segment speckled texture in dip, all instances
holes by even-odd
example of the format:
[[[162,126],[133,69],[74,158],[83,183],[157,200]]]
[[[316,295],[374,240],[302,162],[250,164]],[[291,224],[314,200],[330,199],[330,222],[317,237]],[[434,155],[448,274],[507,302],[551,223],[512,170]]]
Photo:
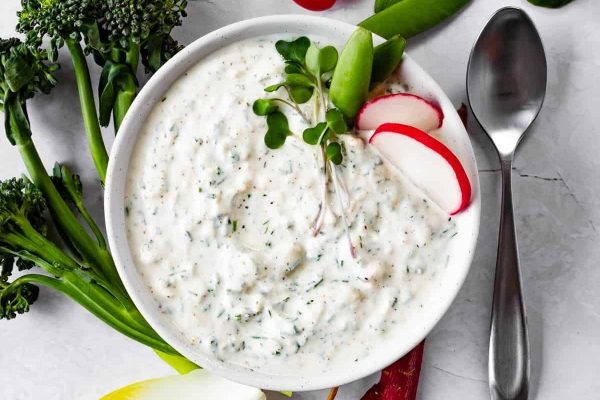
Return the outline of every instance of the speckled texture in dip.
[[[220,360],[267,373],[284,373],[318,369],[323,371],[364,357],[378,340],[385,340],[393,331],[405,329],[406,312],[418,309],[437,272],[448,264],[447,244],[457,232],[452,220],[402,180],[364,141],[348,135],[343,138],[346,154],[340,171],[349,193],[348,213],[351,238],[356,246],[357,258],[352,258],[333,192],[330,209],[320,235],[313,237],[310,228],[319,206],[321,185],[316,148],[293,135],[282,149],[269,151],[263,142],[265,120],[254,115],[250,106],[255,99],[264,96],[263,87],[281,80],[283,62],[274,50],[274,37],[234,43],[201,61],[178,80],[155,107],[145,125],[131,159],[126,194],[128,238],[135,263],[160,308],[193,345]],[[292,131],[299,133],[307,126],[286,109]]]

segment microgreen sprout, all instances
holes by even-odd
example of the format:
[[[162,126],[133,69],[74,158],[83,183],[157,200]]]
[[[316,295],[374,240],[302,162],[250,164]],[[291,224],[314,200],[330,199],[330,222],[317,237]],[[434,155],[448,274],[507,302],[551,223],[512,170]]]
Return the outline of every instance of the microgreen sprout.
[[[346,213],[342,196],[349,198],[339,173],[334,172],[344,161],[344,147],[339,137],[350,132],[345,116],[341,111],[331,105],[328,94],[328,82],[336,68],[338,61],[338,52],[334,46],[319,47],[305,36],[291,41],[278,40],[275,45],[277,51],[282,57],[285,64],[283,80],[263,89],[268,93],[282,93],[288,98],[272,97],[257,99],[252,107],[255,114],[266,117],[267,129],[263,139],[269,149],[279,149],[284,145],[287,137],[294,134],[290,130],[287,118],[280,107],[288,107],[299,115],[309,127],[304,130],[301,137],[305,143],[317,147],[317,154],[322,164],[319,168],[322,178],[321,201],[317,215],[313,221],[312,231],[315,236],[319,233],[323,224],[328,206],[329,185],[333,183],[335,190],[340,201],[340,211],[350,246],[351,254],[356,255],[351,241]],[[312,117],[308,118],[302,106],[312,100]]]

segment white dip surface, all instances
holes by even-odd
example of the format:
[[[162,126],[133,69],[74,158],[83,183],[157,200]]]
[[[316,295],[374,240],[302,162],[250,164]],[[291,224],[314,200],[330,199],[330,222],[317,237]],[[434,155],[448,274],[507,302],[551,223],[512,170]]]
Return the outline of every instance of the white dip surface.
[[[135,264],[160,308],[193,346],[219,360],[267,373],[286,374],[331,370],[334,366],[355,361],[367,356],[370,350],[402,330],[411,329],[405,317],[421,308],[439,272],[449,263],[448,242],[456,233],[455,223],[395,174],[370,147],[351,135],[344,135],[346,154],[340,170],[351,201],[347,213],[357,257],[352,258],[332,184],[327,217],[320,234],[314,238],[310,230],[320,204],[321,177],[316,147],[305,144],[299,136],[291,136],[280,150],[269,150],[263,142],[265,119],[254,115],[250,106],[255,99],[266,96],[262,88],[281,80],[283,62],[275,50],[273,37],[238,42],[212,54],[183,75],[156,105],[144,127],[131,159],[126,194],[128,236]],[[290,109],[285,111],[293,131],[299,135],[306,126]]]

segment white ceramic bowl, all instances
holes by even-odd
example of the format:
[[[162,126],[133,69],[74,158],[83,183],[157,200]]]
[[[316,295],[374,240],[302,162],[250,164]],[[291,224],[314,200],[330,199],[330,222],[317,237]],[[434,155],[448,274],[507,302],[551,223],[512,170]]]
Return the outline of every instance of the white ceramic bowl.
[[[319,17],[295,15],[278,15],[247,20],[224,27],[197,40],[184,49],[158,71],[142,89],[124,120],[112,150],[105,194],[105,212],[109,241],[119,273],[131,297],[143,315],[157,332],[184,356],[214,373],[238,382],[265,389],[303,391],[333,387],[359,379],[380,370],[400,358],[426,337],[449,307],[466,277],[472,260],[479,228],[480,208],[479,180],[474,157],[469,138],[453,105],[435,81],[406,55],[401,68],[403,80],[411,85],[411,91],[436,99],[445,113],[443,140],[461,159],[470,175],[473,188],[473,198],[469,209],[454,217],[459,233],[450,246],[451,261],[443,271],[436,287],[431,290],[421,312],[407,321],[407,328],[394,341],[394,347],[374,345],[370,355],[349,367],[324,375],[316,369],[314,373],[299,375],[269,375],[221,362],[191,346],[166,316],[160,313],[156,304],[135,267],[127,240],[124,197],[127,172],[130,158],[139,133],[149,112],[167,89],[188,69],[209,54],[229,44],[243,39],[271,34],[316,35],[326,38],[333,44],[342,45],[357,27],[340,21]]]

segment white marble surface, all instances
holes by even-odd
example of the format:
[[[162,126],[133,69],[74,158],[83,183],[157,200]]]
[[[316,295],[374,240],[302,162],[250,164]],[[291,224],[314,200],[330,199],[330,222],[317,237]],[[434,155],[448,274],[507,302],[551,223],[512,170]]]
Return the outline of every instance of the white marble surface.
[[[532,398],[548,400],[577,399],[597,399],[600,388],[598,361],[600,357],[600,267],[600,231],[600,134],[598,112],[600,101],[600,3],[596,0],[577,0],[559,11],[533,7],[524,0],[476,0],[452,21],[410,41],[409,52],[441,85],[457,105],[465,101],[465,71],[470,47],[490,15],[501,6],[513,5],[525,8],[537,23],[548,54],[549,74],[548,96],[544,109],[520,149],[516,162],[515,203],[532,348]],[[50,291],[42,290],[41,298],[30,313],[15,320],[0,322],[0,366],[0,398],[9,400],[26,399],[96,399],[111,389],[142,379],[166,375],[171,371],[152,352],[117,334],[70,301]],[[499,209],[497,161],[487,140],[471,123],[471,133],[481,172],[483,211],[480,240],[473,267],[454,305],[428,338],[420,388],[419,399],[487,399],[487,342]],[[41,96],[30,105],[36,142],[48,166],[56,160],[67,162],[80,172],[88,187],[96,187],[96,178],[87,154],[69,62],[65,62],[58,79],[62,82],[51,97]],[[246,18],[276,13],[304,13],[290,0],[191,0],[188,19],[176,35],[185,43],[223,25]],[[356,23],[370,14],[373,0],[339,0],[334,9],[323,14]],[[18,175],[23,169],[15,150],[2,140],[0,146],[0,178]],[[18,0],[3,0],[0,4],[0,35],[12,35]],[[358,399],[376,377],[341,388],[339,399]],[[101,217],[101,192],[89,191],[87,199]],[[297,394],[294,399],[324,399],[325,392]],[[109,143],[112,132],[105,132]]]

